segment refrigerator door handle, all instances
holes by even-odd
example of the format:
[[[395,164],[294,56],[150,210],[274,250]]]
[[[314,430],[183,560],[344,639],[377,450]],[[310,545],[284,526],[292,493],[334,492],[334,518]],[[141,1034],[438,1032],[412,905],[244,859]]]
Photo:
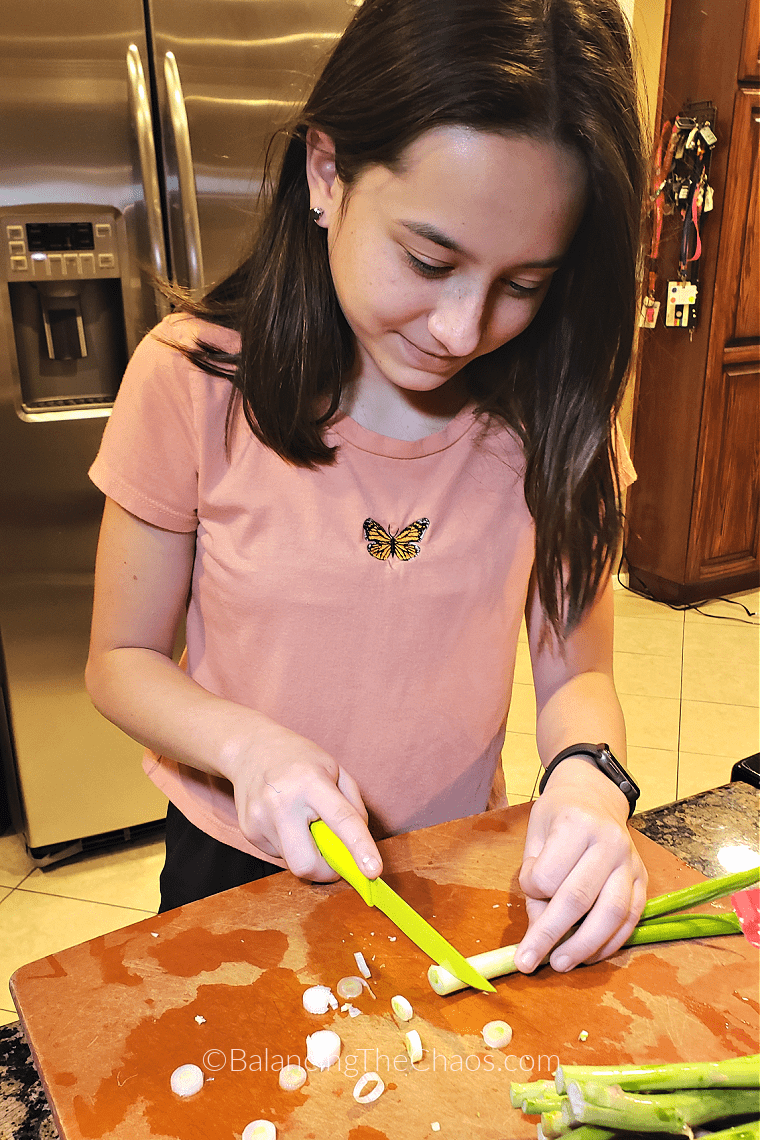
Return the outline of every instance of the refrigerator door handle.
[[[165,280],[167,276],[166,253],[162,220],[162,210],[155,152],[151,109],[148,89],[138,47],[132,43],[127,50],[127,64],[130,111],[137,139],[142,182],[144,194],[152,267],[157,277]],[[156,302],[159,316],[165,316],[169,310],[168,299],[156,288]]]
[[[201,291],[204,285],[204,276],[195,180],[187,116],[177,62],[173,52],[169,51],[165,55],[164,70],[178,169],[178,180],[183,218],[183,223],[190,289]]]

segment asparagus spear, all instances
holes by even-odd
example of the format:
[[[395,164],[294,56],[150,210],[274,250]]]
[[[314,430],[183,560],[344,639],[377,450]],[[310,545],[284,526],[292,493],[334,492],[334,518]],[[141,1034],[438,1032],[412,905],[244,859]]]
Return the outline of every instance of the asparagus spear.
[[[751,886],[760,879],[760,866],[747,870],[710,879],[683,889],[672,891],[648,900],[639,921],[644,921],[653,917],[672,913],[716,899]]]
[[[560,1109],[565,1097],[561,1097],[556,1091],[552,1082],[552,1087],[551,1092],[543,1095],[530,1096],[526,1097],[520,1102],[519,1106],[526,1115],[539,1115],[555,1111]]]
[[[568,1097],[575,1121],[623,1130],[673,1133],[691,1136],[693,1127],[715,1120],[721,1120],[760,1112],[760,1098],[756,1089],[710,1089],[643,1095],[625,1092],[616,1085],[600,1085],[589,1082],[583,1085],[571,1080],[568,1086]]]
[[[622,1066],[585,1066],[559,1065],[555,1074],[555,1086],[558,1094],[566,1093],[570,1080],[582,1084],[590,1081],[597,1085],[619,1085],[624,1091],[639,1092],[728,1087],[735,1088],[760,1088],[760,1055],[747,1055],[722,1060],[718,1062],[681,1062],[647,1066],[628,1065]]]
[[[510,1099],[513,1107],[520,1108],[526,1100],[536,1100],[548,1095],[558,1096],[554,1080],[543,1079],[530,1082],[510,1082]]]
[[[583,1126],[573,1128],[571,1132],[571,1140],[613,1140],[621,1134],[611,1130],[590,1125],[581,1125]],[[544,1140],[542,1127],[540,1123],[537,1127],[538,1140]],[[738,1137],[737,1140],[744,1140],[744,1137]],[[754,1140],[753,1136],[746,1139],[749,1140]],[[711,1136],[710,1140],[714,1140]]]
[[[708,1140],[760,1140],[760,1120],[756,1120],[748,1123],[740,1124],[724,1130],[710,1133]],[[574,1137],[579,1136],[579,1131],[575,1131]]]
[[[549,1111],[545,1111],[541,1113],[540,1127],[545,1140],[555,1140],[570,1131],[570,1125],[566,1122],[562,1112],[559,1108]]]

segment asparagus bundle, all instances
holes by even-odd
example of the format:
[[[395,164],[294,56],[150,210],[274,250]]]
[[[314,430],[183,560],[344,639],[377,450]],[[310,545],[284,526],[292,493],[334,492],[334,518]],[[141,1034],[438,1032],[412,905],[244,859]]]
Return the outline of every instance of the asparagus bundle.
[[[572,1081],[568,1087],[569,1110],[564,1116],[568,1123],[585,1123],[619,1130],[658,1132],[691,1136],[693,1127],[717,1120],[724,1120],[760,1113],[760,1098],[757,1090],[724,1088],[720,1089],[672,1091],[659,1094],[637,1094],[626,1092],[614,1085],[594,1085],[592,1081],[584,1084]]]
[[[696,906],[753,885],[760,877],[760,867],[704,881],[687,888],[666,893],[648,901],[639,922],[624,945],[631,946],[667,941],[740,933],[742,928],[735,912],[708,914],[696,913],[674,914],[688,906]],[[513,944],[467,958],[476,970],[488,979],[518,972],[513,960],[519,944]],[[428,971],[428,979],[433,990],[441,996],[463,989],[467,986],[442,967],[433,964]],[[540,964],[548,962],[548,954]]]
[[[542,1115],[537,1130],[538,1140],[553,1140],[567,1135],[569,1140],[610,1140],[641,1133],[662,1133],[694,1137],[693,1128],[712,1122],[752,1118],[749,1123],[735,1123],[723,1131],[709,1133],[716,1140],[760,1140],[760,1056],[752,1055],[720,1061],[646,1066],[561,1066],[556,1070],[554,1085],[547,1081],[511,1084],[510,1091],[511,1103],[529,1115]]]
[[[559,1095],[566,1093],[570,1081],[592,1081],[596,1084],[619,1085],[623,1090],[636,1092],[655,1091],[662,1092],[677,1089],[724,1088],[760,1088],[760,1055],[747,1055],[723,1060],[719,1062],[682,1062],[649,1066],[584,1066],[560,1065],[554,1075],[554,1090]]]

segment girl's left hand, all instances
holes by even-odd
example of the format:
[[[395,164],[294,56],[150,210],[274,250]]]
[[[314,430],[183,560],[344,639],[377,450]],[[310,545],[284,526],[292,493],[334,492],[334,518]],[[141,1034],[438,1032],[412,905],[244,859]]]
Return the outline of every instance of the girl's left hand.
[[[582,962],[591,963],[611,955],[628,939],[646,903],[647,873],[627,828],[628,802],[620,790],[592,764],[581,758],[570,757],[557,767],[531,811],[519,880],[521,889],[525,891],[529,925],[514,962],[522,972],[529,972],[554,948],[549,961],[554,970],[565,972]],[[579,928],[558,947],[558,943],[576,923]]]

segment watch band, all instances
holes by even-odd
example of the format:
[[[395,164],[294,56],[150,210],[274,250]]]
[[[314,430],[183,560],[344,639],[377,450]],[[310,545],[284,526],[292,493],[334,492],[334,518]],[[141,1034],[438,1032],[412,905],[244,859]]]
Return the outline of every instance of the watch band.
[[[543,793],[545,786],[554,769],[564,760],[572,756],[585,756],[591,759],[600,771],[619,787],[629,802],[629,820],[633,813],[640,794],[640,789],[633,778],[613,754],[606,743],[595,744],[581,743],[564,748],[547,766],[539,785],[539,794]]]

